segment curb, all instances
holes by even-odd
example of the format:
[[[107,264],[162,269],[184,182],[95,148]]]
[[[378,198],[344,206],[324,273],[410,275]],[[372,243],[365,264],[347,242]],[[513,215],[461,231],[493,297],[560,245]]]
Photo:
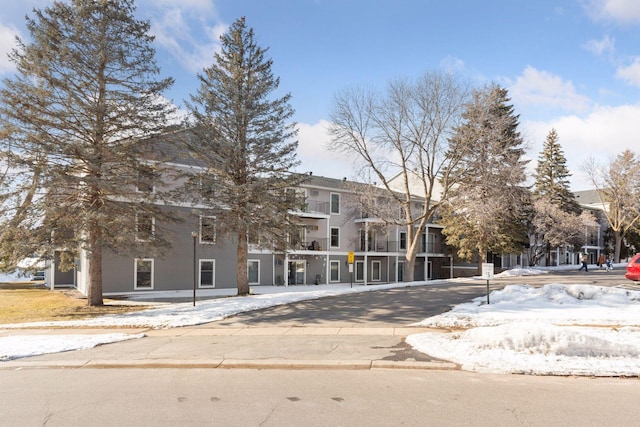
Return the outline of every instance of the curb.
[[[457,364],[449,362],[427,362],[372,360],[286,360],[282,359],[262,360],[227,359],[195,360],[151,359],[141,360],[99,360],[55,361],[9,361],[0,363],[0,370],[45,369],[264,369],[297,370],[364,370],[387,369],[438,370],[455,370],[459,368]]]

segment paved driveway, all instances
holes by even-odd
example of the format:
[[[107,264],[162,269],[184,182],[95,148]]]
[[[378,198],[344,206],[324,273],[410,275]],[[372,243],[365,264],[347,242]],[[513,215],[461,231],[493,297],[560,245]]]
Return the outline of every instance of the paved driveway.
[[[471,300],[477,297],[486,295],[486,280],[469,279],[465,281],[360,293],[318,299],[269,308],[236,315],[215,323],[220,326],[289,326],[384,327],[391,326],[396,327],[407,326],[429,317],[448,311],[454,306]],[[570,284],[585,284],[603,286],[615,286],[639,289],[640,287],[625,279],[623,269],[610,272],[593,270],[587,273],[579,272],[574,270],[530,276],[499,278],[490,281],[490,290],[500,289],[509,284],[526,284],[537,286],[551,283]]]

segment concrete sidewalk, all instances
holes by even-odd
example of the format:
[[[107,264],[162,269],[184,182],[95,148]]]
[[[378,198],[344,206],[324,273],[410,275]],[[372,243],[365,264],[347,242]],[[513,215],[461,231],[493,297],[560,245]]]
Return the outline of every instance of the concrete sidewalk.
[[[414,369],[458,369],[457,364],[435,359],[414,350],[403,341],[407,335],[423,332],[430,329],[414,327],[258,327],[254,326],[222,327],[213,324],[167,329],[121,328],[97,329],[93,328],[71,329],[66,328],[44,329],[0,330],[0,336],[16,335],[91,334],[95,335],[108,333],[145,334],[143,338],[107,344],[84,350],[79,350],[28,357],[0,363],[0,369],[69,368],[189,368],[296,369],[359,369],[363,370],[381,368]]]

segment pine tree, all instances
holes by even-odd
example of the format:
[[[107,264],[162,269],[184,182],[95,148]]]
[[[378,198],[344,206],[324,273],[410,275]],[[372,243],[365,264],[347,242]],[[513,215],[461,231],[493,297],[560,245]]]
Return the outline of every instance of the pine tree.
[[[237,281],[238,295],[249,294],[247,270],[248,239],[284,249],[291,226],[287,212],[295,201],[286,197],[286,190],[297,186],[304,177],[290,172],[298,163],[295,157],[298,142],[292,139],[298,133],[294,122],[289,122],[294,113],[289,103],[290,93],[278,98],[270,99],[279,86],[279,79],[272,74],[272,60],[266,57],[267,50],[256,45],[253,29],[247,28],[244,16],[234,22],[226,33],[221,36],[222,50],[214,55],[214,64],[199,74],[200,88],[187,104],[193,118],[193,137],[186,140],[188,151],[205,166],[202,173],[196,175],[192,181],[198,180],[215,193],[207,208],[216,219],[216,233],[234,238],[237,245]]]
[[[569,178],[571,175],[566,165],[566,160],[560,144],[558,140],[558,134],[554,128],[549,133],[544,143],[543,149],[539,156],[535,174],[535,182],[533,192],[534,199],[544,199],[566,212],[570,212],[575,214],[579,214],[581,209],[569,187]]]
[[[476,256],[479,265],[484,262],[489,251],[496,253],[521,251],[526,238],[526,220],[530,207],[529,190],[524,187],[526,162],[523,158],[524,152],[523,140],[518,131],[518,118],[509,102],[506,89],[493,85],[474,91],[473,98],[463,114],[465,121],[452,137],[450,149],[462,154],[461,162],[450,172],[456,176],[460,185],[451,191],[449,202],[443,212],[442,225],[447,244],[454,246],[462,259],[471,260]]]
[[[159,70],[155,63],[149,22],[134,20],[134,0],[74,0],[70,2],[56,2],[43,10],[34,10],[34,18],[27,17],[27,27],[32,41],[27,44],[18,38],[18,47],[9,55],[18,68],[15,77],[4,79],[4,86],[0,91],[0,142],[5,160],[18,175],[13,184],[12,213],[3,219],[7,221],[2,237],[4,268],[13,267],[22,256],[35,254],[50,260],[54,250],[63,250],[63,267],[72,268],[74,259],[85,257],[88,263],[88,305],[102,305],[102,258],[105,251],[146,253],[169,242],[158,237],[143,244],[135,239],[143,217],[148,231],[153,231],[153,218],[159,219],[163,215],[152,202],[158,193],[135,190],[161,186],[157,165],[142,160],[151,148],[140,139],[164,132],[172,108],[161,95],[173,82],[171,78],[157,79]]]

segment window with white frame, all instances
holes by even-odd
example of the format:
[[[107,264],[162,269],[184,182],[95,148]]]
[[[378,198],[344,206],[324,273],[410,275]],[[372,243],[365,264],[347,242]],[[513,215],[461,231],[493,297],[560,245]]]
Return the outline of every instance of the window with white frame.
[[[211,288],[215,287],[215,259],[199,259],[199,287],[204,288]]]
[[[371,280],[374,281],[380,281],[381,279],[381,262],[379,261],[373,261],[372,264]]]
[[[336,193],[331,193],[330,196],[330,210],[331,214],[339,214],[340,212],[340,194]]]
[[[136,232],[135,237],[137,241],[143,242],[152,240],[154,236],[155,228],[155,219],[152,214],[141,212],[136,212]]]
[[[362,261],[356,261],[355,264],[355,280],[358,281],[364,281],[364,262]]]
[[[330,247],[335,248],[340,246],[340,228],[338,227],[331,227],[330,232]]]
[[[402,230],[399,234],[399,249],[402,250],[406,250],[407,248],[407,233],[403,231]]]
[[[199,233],[200,243],[204,243],[211,244],[215,243],[215,237],[216,239],[215,230],[215,217],[211,216],[200,216],[200,231]]]
[[[340,279],[340,261],[336,260],[332,260],[331,262],[330,260],[330,281],[333,282],[338,282]]]
[[[249,284],[260,284],[260,260],[247,260],[247,268],[248,280]]]
[[[134,261],[134,289],[153,289],[154,285],[154,260],[150,258],[136,258]]]

